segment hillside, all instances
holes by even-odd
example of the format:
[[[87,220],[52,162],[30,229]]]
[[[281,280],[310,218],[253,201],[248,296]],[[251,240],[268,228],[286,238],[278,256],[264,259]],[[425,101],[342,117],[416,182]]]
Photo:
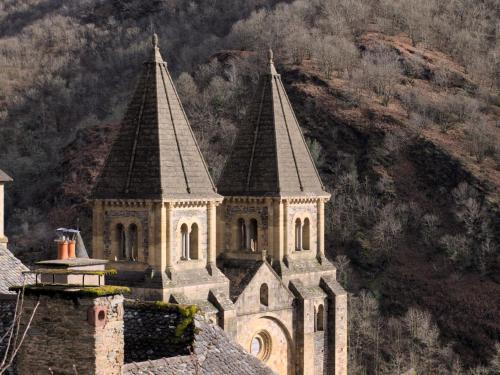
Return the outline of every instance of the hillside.
[[[351,236],[332,227],[330,242],[331,254],[347,254],[354,263],[353,288],[366,288],[380,296],[383,311],[391,313],[405,313],[409,307],[418,306],[432,312],[444,337],[454,343],[454,348],[463,355],[463,361],[473,362],[479,357],[487,358],[500,334],[500,289],[497,264],[481,275],[457,269],[457,263],[453,264],[437,243],[445,233],[464,233],[466,229],[457,217],[458,204],[453,197],[454,190],[465,183],[476,191],[484,209],[483,223],[491,219],[491,235],[497,238],[500,221],[498,206],[500,189],[498,166],[489,158],[479,165],[467,149],[462,128],[444,134],[437,125],[416,131],[404,107],[404,97],[398,97],[386,107],[376,98],[365,92],[356,94],[343,79],[324,80],[313,65],[306,62],[305,66],[290,67],[284,75],[296,110],[308,137],[317,140],[321,146],[320,160],[324,179],[330,179],[334,197],[332,206],[333,226],[338,225],[357,207],[345,205],[346,195],[357,199],[337,185],[344,177],[342,169],[350,173],[354,167],[360,181],[366,180],[373,199],[374,210],[381,210],[383,215],[395,215],[396,221],[386,225],[401,226],[400,233],[385,234],[394,237],[378,257],[369,253],[375,247],[376,233],[371,237],[370,230],[384,218],[370,215],[374,222],[364,224],[366,228],[355,228]],[[435,65],[455,67],[446,57],[433,51],[413,47],[405,36],[389,37],[375,32],[360,37],[360,48],[370,48],[381,44],[397,50],[402,64],[435,75]],[[419,97],[424,100],[439,95],[441,91],[426,77],[406,76],[399,85],[402,92],[417,86]],[[488,109],[492,135],[498,143],[499,131],[495,127],[500,107],[495,105]],[[434,215],[438,218],[433,238],[423,239],[427,215]],[[458,90],[464,90],[464,85],[471,84],[466,75],[456,70]],[[479,251],[480,243],[474,243],[472,251]]]
[[[237,0],[228,8],[226,2],[136,1],[91,0],[83,2],[15,0],[0,3],[0,167],[14,177],[15,183],[8,187],[8,228],[10,246],[28,264],[52,251],[52,230],[59,226],[80,226],[89,245],[91,212],[87,198],[119,127],[119,122],[133,87],[153,30],[159,34],[161,47],[213,176],[216,180],[238,128],[242,122],[267,50],[271,46],[291,100],[321,174],[333,195],[328,207],[327,241],[330,257],[336,261],[343,284],[353,293],[351,302],[350,367],[352,373],[400,373],[413,367],[420,373],[456,373],[463,367],[472,373],[494,373],[500,364],[500,298],[500,66],[496,23],[500,16],[494,0],[452,2],[399,0],[374,2],[363,0],[326,0],[283,2],[259,0]],[[424,332],[411,328],[417,320]]]

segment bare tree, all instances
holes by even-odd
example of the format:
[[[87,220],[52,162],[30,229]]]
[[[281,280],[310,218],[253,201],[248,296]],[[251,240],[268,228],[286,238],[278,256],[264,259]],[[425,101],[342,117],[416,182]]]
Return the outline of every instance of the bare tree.
[[[23,344],[37,310],[40,303],[38,300],[28,317],[24,317],[23,310],[25,291],[24,282],[22,288],[17,293],[15,308],[12,323],[5,333],[0,339],[0,345],[5,347],[2,359],[0,365],[0,375],[3,374],[9,370],[13,364],[16,357],[20,349]]]

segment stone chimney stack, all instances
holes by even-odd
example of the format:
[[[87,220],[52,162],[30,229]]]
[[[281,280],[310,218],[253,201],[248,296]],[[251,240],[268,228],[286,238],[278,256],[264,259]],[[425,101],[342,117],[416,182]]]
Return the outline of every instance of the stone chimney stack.
[[[21,306],[22,327],[20,332],[28,332],[16,359],[17,373],[21,374],[90,375],[121,375],[124,362],[124,320],[123,293],[129,293],[129,288],[104,285],[104,276],[115,271],[105,269],[106,260],[73,257],[68,259],[60,259],[38,262],[35,269],[28,272],[35,275],[34,284],[12,287],[19,293],[24,293]],[[69,229],[59,228],[58,232],[71,233]]]
[[[121,375],[124,362],[124,341],[123,298],[122,294],[111,294],[104,296],[79,294],[69,290],[58,292],[43,288],[26,289],[26,293],[23,306],[23,323],[22,332],[32,311],[37,308],[23,344],[17,358],[17,369],[19,374],[39,374],[52,373],[56,375],[68,374],[97,375]]]
[[[10,182],[13,179],[0,169],[0,243],[7,243],[8,241],[7,237],[5,236],[4,229],[4,186],[6,182]]]

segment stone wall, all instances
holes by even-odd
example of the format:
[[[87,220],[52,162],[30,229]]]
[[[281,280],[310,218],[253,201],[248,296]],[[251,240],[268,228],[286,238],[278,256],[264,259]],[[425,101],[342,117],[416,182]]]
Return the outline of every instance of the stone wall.
[[[189,354],[190,349],[194,338],[194,327],[193,318],[196,311],[195,307],[183,307],[179,305],[163,303],[131,302],[125,302],[124,324],[125,331],[125,363],[138,362],[157,359],[164,357]]]
[[[117,375],[121,374],[121,368],[123,364],[123,297],[119,295],[100,297],[65,298],[64,296],[33,295],[25,296],[23,326],[22,331],[38,301],[39,305],[23,345],[17,358],[17,368],[19,374],[64,374]]]
[[[328,371],[328,366],[327,362],[328,357],[327,350],[327,340],[325,340],[325,331],[319,331],[314,333],[315,370],[314,373],[316,375],[331,374]]]

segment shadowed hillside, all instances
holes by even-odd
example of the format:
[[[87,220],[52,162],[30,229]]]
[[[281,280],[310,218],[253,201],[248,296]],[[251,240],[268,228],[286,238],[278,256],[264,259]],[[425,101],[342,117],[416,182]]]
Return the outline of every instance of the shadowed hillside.
[[[419,373],[452,373],[493,374],[500,371],[500,300],[500,129],[498,9],[494,0],[418,1],[319,0],[286,2],[255,0],[227,2],[139,1],[92,0],[72,3],[53,0],[9,1],[0,4],[0,167],[14,177],[15,183],[8,187],[8,228],[11,247],[28,263],[44,257],[52,246],[52,228],[79,224],[89,245],[91,216],[87,198],[119,127],[119,122],[132,90],[153,30],[158,33],[162,50],[213,176],[216,180],[239,126],[244,123],[247,108],[268,48],[272,46],[279,69],[323,179],[333,194],[328,209],[327,239],[330,257],[336,261],[342,283],[351,291],[350,362],[351,373],[400,373],[412,367]]]

